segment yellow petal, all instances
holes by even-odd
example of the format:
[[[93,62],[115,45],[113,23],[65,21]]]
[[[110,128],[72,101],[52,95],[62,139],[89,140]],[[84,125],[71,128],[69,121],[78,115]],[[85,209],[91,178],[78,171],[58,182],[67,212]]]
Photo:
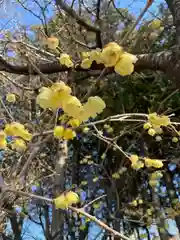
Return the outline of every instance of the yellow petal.
[[[70,68],[74,66],[73,62],[71,60],[69,55],[65,53],[61,54],[61,55],[59,59],[60,63],[63,65],[68,66],[66,67]]]
[[[81,64],[81,67],[84,69],[89,69],[91,66],[93,60],[88,58],[87,58],[83,59],[83,60]]]
[[[54,135],[54,137],[58,139],[61,139],[63,136],[64,131],[64,127],[60,126],[56,126],[54,129],[54,133],[53,131]]]
[[[123,48],[118,45],[118,44],[114,42],[111,42],[105,46],[102,51],[101,55],[101,59],[105,66],[106,67],[111,67],[115,66],[120,58],[120,56],[121,56],[123,52]]]
[[[70,128],[66,128],[63,133],[63,136],[65,140],[72,140],[75,136],[76,138],[76,133],[71,129]]]
[[[54,199],[54,202],[56,209],[67,209],[68,208],[68,204],[64,194],[61,194],[60,196]]]
[[[128,53],[124,53],[115,66],[114,70],[122,76],[124,76],[132,74],[134,70],[134,64],[137,60],[136,56],[133,55]]]
[[[78,195],[74,192],[72,191],[70,191],[66,193],[65,196],[66,200],[68,204],[68,205],[77,204],[79,201],[80,200]]]

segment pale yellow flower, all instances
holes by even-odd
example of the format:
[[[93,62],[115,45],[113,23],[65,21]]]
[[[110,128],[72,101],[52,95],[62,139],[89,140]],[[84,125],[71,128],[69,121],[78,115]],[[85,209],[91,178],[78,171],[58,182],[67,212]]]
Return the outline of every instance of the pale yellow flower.
[[[67,66],[68,68],[72,68],[74,65],[69,55],[65,53],[61,54],[61,55],[59,59],[60,63],[63,65]]]
[[[8,93],[6,96],[6,100],[10,103],[15,103],[16,101],[16,95],[12,93]]]
[[[134,62],[135,64],[137,60],[138,60],[136,56],[129,53],[124,53],[116,64],[114,70],[122,76],[124,76],[132,74],[134,70]]]
[[[103,49],[101,55],[101,59],[105,66],[106,67],[111,67],[115,66],[120,58],[120,56],[121,56],[123,52],[123,48],[118,45],[118,44],[114,42],[111,42],[107,44]]]
[[[85,58],[85,60],[84,58],[81,64],[81,67],[84,69],[89,69],[90,68],[93,61],[93,60],[89,58]]]

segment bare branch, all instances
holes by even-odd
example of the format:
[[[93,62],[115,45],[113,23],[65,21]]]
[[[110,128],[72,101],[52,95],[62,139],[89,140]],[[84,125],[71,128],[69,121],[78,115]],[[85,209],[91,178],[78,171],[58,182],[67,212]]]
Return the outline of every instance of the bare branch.
[[[60,7],[68,14],[73,18],[76,19],[77,23],[84,27],[89,31],[96,32],[94,33],[99,33],[100,31],[101,30],[97,27],[87,23],[88,22],[84,22],[86,21],[78,15],[77,15],[75,11],[71,8],[64,2],[62,1],[64,0],[56,0],[55,3],[56,1],[56,5]]]

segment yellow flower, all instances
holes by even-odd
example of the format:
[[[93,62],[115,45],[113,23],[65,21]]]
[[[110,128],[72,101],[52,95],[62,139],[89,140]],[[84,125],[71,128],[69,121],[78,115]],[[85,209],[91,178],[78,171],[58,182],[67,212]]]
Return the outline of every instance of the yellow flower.
[[[65,197],[65,194],[61,194],[60,196],[54,199],[54,202],[56,209],[67,209],[68,208],[68,204]]]
[[[93,60],[89,58],[85,58],[85,60],[84,58],[81,64],[81,67],[84,69],[89,69],[90,68],[93,61]]]
[[[75,192],[71,191],[70,191],[66,193],[65,196],[66,200],[68,203],[68,205],[77,204],[79,201],[79,197]]]
[[[69,55],[65,53],[63,55],[62,53],[59,59],[60,63],[63,65],[67,66],[68,68],[72,68],[74,65]]]
[[[120,56],[121,56],[123,52],[123,48],[118,45],[118,44],[114,42],[111,42],[106,45],[105,46],[102,51],[101,55],[101,59],[105,66],[106,67],[111,67],[115,66],[120,58]]]
[[[16,95],[12,93],[8,93],[6,96],[6,100],[10,103],[15,103],[16,101]]]
[[[161,116],[157,115],[157,113],[152,113],[148,115],[149,122],[151,123],[154,128],[157,127],[164,126],[168,126],[170,124],[170,120],[168,116],[163,115]]]
[[[21,124],[17,122],[13,122],[10,124],[6,124],[5,129],[4,128],[5,133],[9,136],[14,136],[23,138],[25,140],[30,141],[32,138],[32,134],[28,132],[29,131],[25,129],[24,125]]]
[[[7,147],[7,143],[6,139],[0,139],[0,149],[5,149]]]
[[[75,192],[71,191],[67,192],[65,195],[64,193],[62,194],[58,197],[54,199],[54,202],[56,209],[66,209],[73,204],[77,204],[79,201],[79,197]]]
[[[141,199],[139,199],[138,202],[139,204],[143,204],[143,200]]]
[[[83,132],[84,133],[85,133],[89,132],[89,128],[88,127],[84,127]]]
[[[51,108],[51,104],[50,100],[52,96],[52,92],[53,93],[51,89],[44,87],[40,89],[40,92],[38,96],[37,97],[36,101],[39,106],[44,109],[49,108]]]
[[[163,177],[163,174],[159,171],[155,171],[157,172],[152,173],[150,179],[153,180],[157,180]]]
[[[149,184],[151,187],[155,187],[158,183],[158,181],[156,180],[149,180]]]
[[[93,182],[96,183],[99,179],[100,178],[97,177],[93,178]]]
[[[91,117],[96,117],[97,115],[98,114],[102,112],[106,106],[105,103],[100,97],[94,96],[95,97],[90,97],[87,102],[83,105],[83,110],[80,115],[79,118],[80,121],[86,121]]]
[[[135,207],[139,204],[138,203],[137,200],[135,200],[131,202],[131,205]]]
[[[98,64],[102,63],[101,56],[101,50],[99,49],[95,49],[97,50],[92,50],[90,53],[90,58],[92,61],[96,61]]]
[[[46,43],[49,49],[55,50],[58,46],[59,44],[59,40],[55,37],[49,37],[48,39],[47,37]]]
[[[62,81],[54,83],[53,83],[51,87],[49,88],[52,90],[58,92],[64,92],[68,94],[71,94],[72,92],[71,88],[68,86]]]
[[[124,53],[116,64],[114,70],[122,76],[124,76],[132,74],[134,70],[134,62],[135,64],[137,60],[138,60],[136,56],[128,53]]]
[[[54,129],[53,133],[55,138],[60,139],[63,137],[64,131],[64,127],[60,126],[56,126]]]
[[[78,127],[80,125],[80,121],[78,119],[74,118],[75,119],[70,119],[68,122],[68,124],[72,126],[73,127]]]
[[[146,130],[152,127],[152,125],[148,122],[144,124],[143,127],[145,130]]]
[[[151,127],[148,131],[148,133],[150,136],[154,136],[156,133],[156,131],[152,128]]]
[[[172,140],[173,143],[176,143],[180,140],[176,137],[173,137]]]
[[[75,96],[71,96],[66,100],[68,101],[64,101],[63,108],[65,113],[69,115],[68,116],[76,118],[78,118],[80,121],[79,116],[80,114],[83,109],[83,107],[80,101]]]
[[[159,29],[161,25],[161,21],[159,20],[153,20],[149,25],[150,28],[154,30],[157,29]]]
[[[72,140],[75,136],[76,138],[76,134],[75,131],[74,131],[70,128],[66,128],[65,130],[64,128],[63,137],[65,140]]]
[[[90,52],[81,52],[81,55],[82,59],[86,59],[90,57]]]
[[[131,155],[129,158],[129,160],[133,163],[131,164],[136,164],[139,158],[137,155]]]
[[[114,173],[113,175],[112,173],[112,178],[117,179],[121,178],[120,177],[120,174],[118,173]]]
[[[144,159],[145,161],[145,166],[147,167],[162,168],[163,166],[163,162],[161,160],[155,159],[146,158]]]
[[[26,148],[26,144],[24,140],[20,139],[15,139],[12,144],[12,149],[14,149],[19,152],[24,151]]]
[[[138,170],[144,167],[144,163],[141,161],[137,161],[137,162],[131,165],[133,169]]]

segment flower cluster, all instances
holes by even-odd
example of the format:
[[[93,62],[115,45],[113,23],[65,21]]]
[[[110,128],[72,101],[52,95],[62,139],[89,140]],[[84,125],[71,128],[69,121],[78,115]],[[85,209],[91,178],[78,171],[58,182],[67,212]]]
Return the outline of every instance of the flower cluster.
[[[139,157],[136,155],[132,155],[129,157],[129,161],[130,160],[132,164],[131,165],[132,168],[137,170],[143,168],[144,167],[144,163],[140,160],[139,161]]]
[[[0,131],[0,149],[5,149],[7,146],[7,136],[14,137],[14,138],[11,145],[12,147],[12,149],[14,149],[17,151],[23,151],[26,149],[26,145],[25,141],[30,141],[32,138],[32,134],[26,129],[25,129],[24,125],[21,124],[17,122],[13,122],[9,124],[6,124],[4,130],[5,131]]]
[[[93,118],[97,116],[97,114],[101,113],[105,107],[106,106],[104,102],[99,96],[89,97],[86,103],[82,104],[79,100],[79,99],[72,95],[72,93],[71,88],[61,81],[62,82],[55,83],[50,87],[43,87],[40,91],[39,95],[37,97],[37,103],[44,109],[51,108],[49,109],[56,110],[60,108],[64,111],[65,115],[66,118],[70,118],[69,122],[67,124],[73,127],[78,127],[82,122],[87,121],[90,117],[94,117]],[[54,136],[58,138],[71,139],[75,136],[75,132],[71,129],[69,128],[65,129],[65,128],[61,126],[57,126],[54,130]]]
[[[154,135],[163,133],[162,127],[166,127],[170,125],[171,123],[171,122],[168,116],[163,115],[161,116],[156,113],[152,113],[148,115],[148,123],[147,121],[144,125],[144,129],[148,130],[148,134],[152,136],[154,136]]]
[[[66,209],[73,204],[77,204],[79,201],[79,197],[75,192],[71,191],[69,191],[69,192],[61,194],[60,196],[54,199],[54,202],[56,209]]]
[[[163,167],[163,163],[162,160],[155,159],[145,158],[145,166],[147,167],[162,168]]]
[[[85,53],[84,52],[82,56],[83,58],[81,65],[82,68],[87,69],[91,67],[93,61],[97,61],[97,64],[103,63],[105,67],[114,67],[115,72],[116,72],[122,76],[124,76],[132,74],[134,70],[134,63],[138,60],[136,56],[129,53],[125,52],[121,46],[114,42],[110,42],[109,44],[105,45],[102,51],[98,49],[91,52]]]
[[[73,139],[76,135],[75,131],[74,131],[70,128],[65,128],[62,126],[56,126],[54,129],[54,137],[58,139],[70,140]]]
[[[132,168],[137,170],[143,168],[145,166],[149,168],[151,167],[156,168],[161,168],[163,167],[163,163],[162,160],[154,159],[147,158],[139,159],[139,157],[138,156],[133,154],[133,155],[130,156],[129,159],[131,162],[131,166]],[[144,159],[144,163],[143,161]]]

